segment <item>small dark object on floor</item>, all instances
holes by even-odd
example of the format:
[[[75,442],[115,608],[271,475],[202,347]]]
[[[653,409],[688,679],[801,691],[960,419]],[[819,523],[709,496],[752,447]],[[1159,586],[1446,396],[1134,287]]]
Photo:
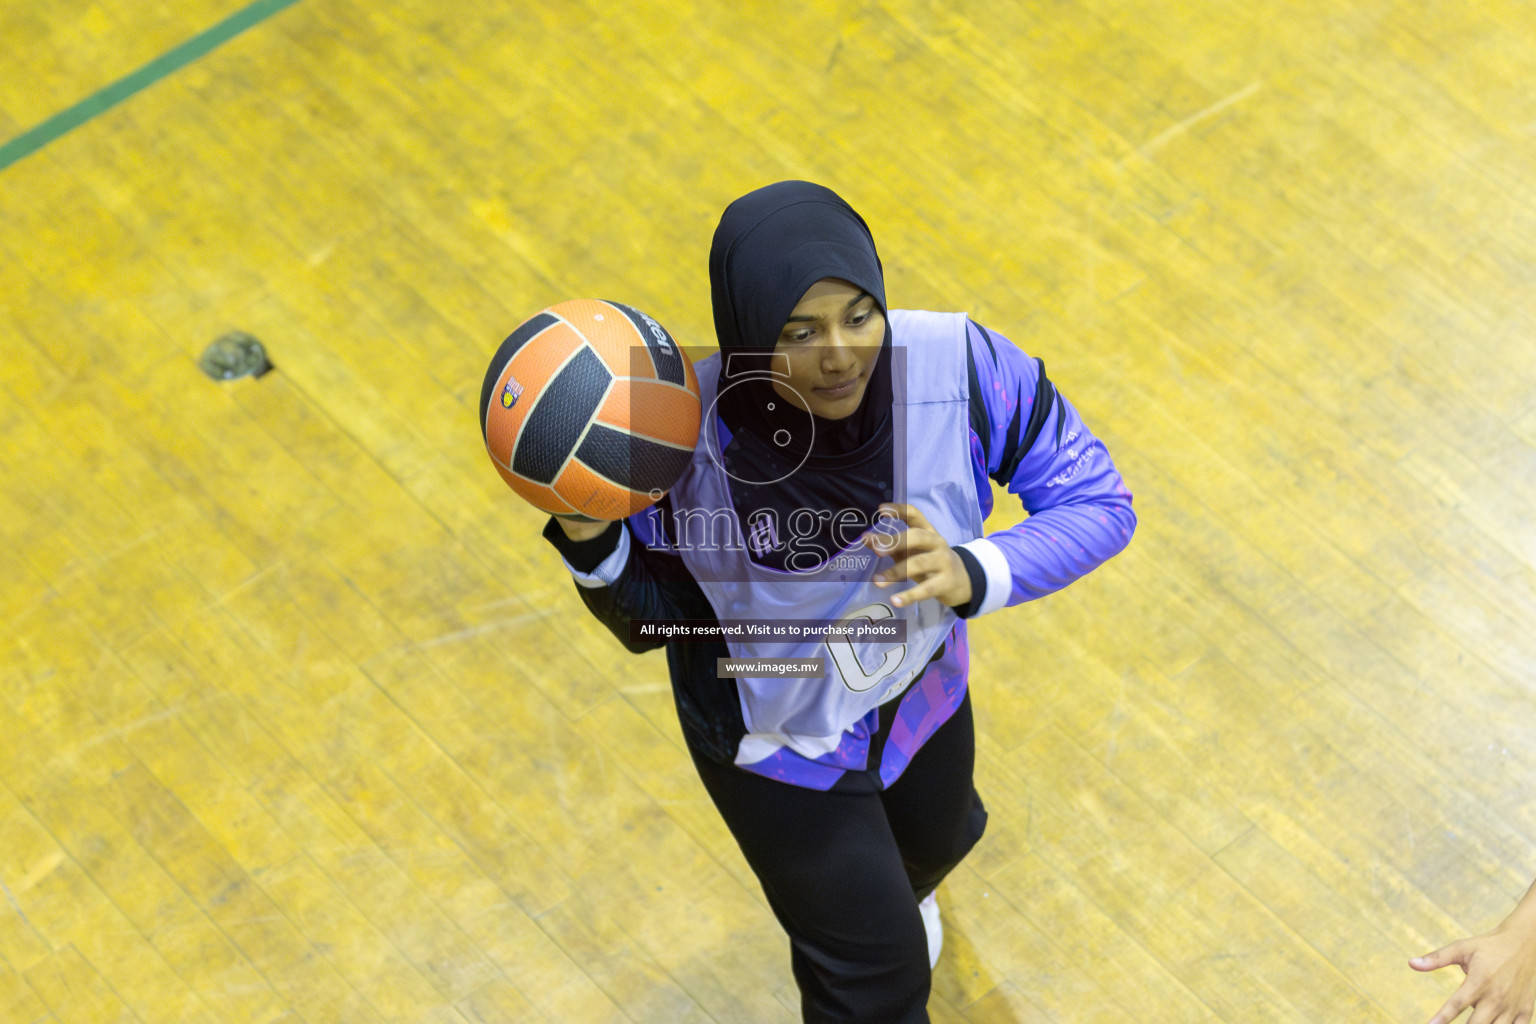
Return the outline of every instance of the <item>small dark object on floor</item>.
[[[206,375],[216,380],[225,381],[247,376],[260,377],[270,370],[272,366],[260,341],[250,334],[239,331],[233,331],[218,338],[205,350],[199,360],[199,366]]]

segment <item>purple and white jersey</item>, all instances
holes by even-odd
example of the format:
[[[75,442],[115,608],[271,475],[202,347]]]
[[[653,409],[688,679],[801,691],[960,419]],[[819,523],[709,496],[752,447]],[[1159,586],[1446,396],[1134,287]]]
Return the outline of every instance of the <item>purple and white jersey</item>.
[[[1129,493],[1103,445],[1088,430],[1072,405],[1052,387],[1041,364],[1004,338],[958,315],[891,310],[892,339],[906,354],[905,408],[904,499],[918,506],[950,543],[975,558],[985,578],[968,608],[970,618],[1052,593],[1084,575],[1126,546],[1137,523]],[[967,690],[968,652],[965,621],[932,600],[891,614],[912,613],[906,650],[890,663],[889,649],[874,645],[852,651],[859,672],[838,676],[828,650],[807,652],[829,660],[829,677],[819,680],[739,680],[735,686],[745,730],[738,727],[734,761],[749,771],[808,788],[829,789],[850,773],[870,773],[885,787],[894,782],[919,748],[959,707]],[[836,562],[847,579],[773,584],[772,571],[753,565],[739,550],[727,568],[682,556],[708,605],[718,618],[835,619],[888,604],[893,591],[872,588],[873,563]],[[590,605],[624,640],[629,615],[672,614],[655,567],[679,559],[648,510],[626,521],[612,552],[587,573],[571,568]],[[669,499],[734,512],[716,467],[697,453],[694,463]],[[993,509],[989,477],[1019,497],[1030,517],[1007,529],[982,537],[982,521]],[[674,689],[704,704],[709,695],[733,684],[695,662],[677,679],[681,659],[673,659]],[[883,746],[877,743],[883,702],[896,701]],[[757,653],[779,657],[803,654],[775,643]],[[700,381],[715,379],[710,359],[698,363]],[[750,644],[731,645],[732,656],[752,653]],[[770,574],[759,587],[755,570]]]
[[[825,668],[821,677],[736,676],[746,731],[735,762],[751,766],[786,748],[810,761],[832,755],[842,746],[847,730],[878,706],[899,696],[923,670],[958,619],[952,610],[932,599],[897,608],[872,580],[884,561],[862,545],[852,545],[806,571],[782,571],[763,565],[748,556],[753,533],[745,524],[733,523],[724,536],[702,545],[682,545],[677,550],[721,620],[808,620],[816,622],[904,622],[905,640],[889,644],[833,639],[768,643],[747,635],[727,639],[733,658],[820,658]],[[952,545],[980,537],[982,520],[968,444],[968,387],[964,315],[892,311],[894,429],[904,441],[904,455],[895,459],[896,488]],[[701,440],[689,469],[671,491],[673,507],[735,517],[728,474],[712,446]],[[704,407],[713,406],[720,357],[713,355],[696,366]]]
[[[985,595],[970,618],[1056,592],[1103,563],[1128,545],[1137,523],[1131,495],[1103,444],[1088,429],[1074,407],[1046,379],[1042,365],[1006,339],[972,322],[966,328],[976,376],[971,388],[980,391],[980,403],[973,396],[970,438],[971,462],[984,517],[992,512],[992,493],[985,480],[992,477],[1018,496],[1030,516],[1016,525],[962,545],[979,559],[988,579]],[[985,424],[978,422],[978,413],[984,409]]]

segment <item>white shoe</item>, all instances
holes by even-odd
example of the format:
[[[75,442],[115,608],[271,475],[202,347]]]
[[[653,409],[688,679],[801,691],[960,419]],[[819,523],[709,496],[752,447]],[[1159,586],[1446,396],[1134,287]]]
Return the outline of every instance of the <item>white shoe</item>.
[[[943,943],[943,933],[939,910],[936,899],[936,893],[931,893],[918,904],[925,928],[929,953],[930,969],[936,969]]]

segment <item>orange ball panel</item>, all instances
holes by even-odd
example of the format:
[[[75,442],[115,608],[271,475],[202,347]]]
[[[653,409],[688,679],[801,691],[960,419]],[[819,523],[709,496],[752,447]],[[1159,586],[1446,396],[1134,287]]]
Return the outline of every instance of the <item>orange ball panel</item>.
[[[555,485],[559,493],[582,514],[595,518],[610,520],[625,518],[653,504],[655,500],[650,495],[621,488],[594,473],[573,459],[562,472]]]
[[[567,300],[545,310],[561,317],[588,339],[590,345],[616,377],[657,379],[647,342],[648,338],[622,311],[601,300]],[[687,356],[683,353],[685,383],[692,390],[697,391],[697,380]]]
[[[486,443],[493,460],[503,467],[510,467],[517,436],[535,400],[551,377],[584,341],[565,324],[556,324],[523,346],[513,357],[500,375],[487,412]],[[512,390],[508,391],[508,382],[514,382]]]
[[[654,376],[644,342],[634,325],[622,311],[603,301],[590,299],[579,299],[558,303],[546,310],[561,317],[587,340],[589,346],[616,377],[636,375]]]
[[[571,514],[579,511],[564,500],[556,490],[515,475],[497,463],[495,467],[501,477],[518,496],[542,511],[559,514]]]
[[[607,338],[627,345],[644,344],[633,325],[624,313],[604,301],[595,299],[576,299],[559,302],[544,310],[565,320],[578,331],[588,338]]]
[[[595,418],[599,422],[649,438],[691,448],[697,444],[701,416],[700,401],[697,394],[663,382],[635,380],[616,380],[612,390],[599,409]]]

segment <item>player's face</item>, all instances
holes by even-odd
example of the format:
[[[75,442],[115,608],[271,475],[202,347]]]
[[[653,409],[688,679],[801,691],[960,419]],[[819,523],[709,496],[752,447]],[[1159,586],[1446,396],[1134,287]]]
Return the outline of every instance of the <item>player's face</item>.
[[[775,377],[773,390],[794,405],[824,419],[842,419],[852,414],[860,405],[885,334],[885,319],[875,299],[847,281],[829,278],[817,282],[801,298],[781,331],[774,350],[778,365],[788,364],[788,378]]]

